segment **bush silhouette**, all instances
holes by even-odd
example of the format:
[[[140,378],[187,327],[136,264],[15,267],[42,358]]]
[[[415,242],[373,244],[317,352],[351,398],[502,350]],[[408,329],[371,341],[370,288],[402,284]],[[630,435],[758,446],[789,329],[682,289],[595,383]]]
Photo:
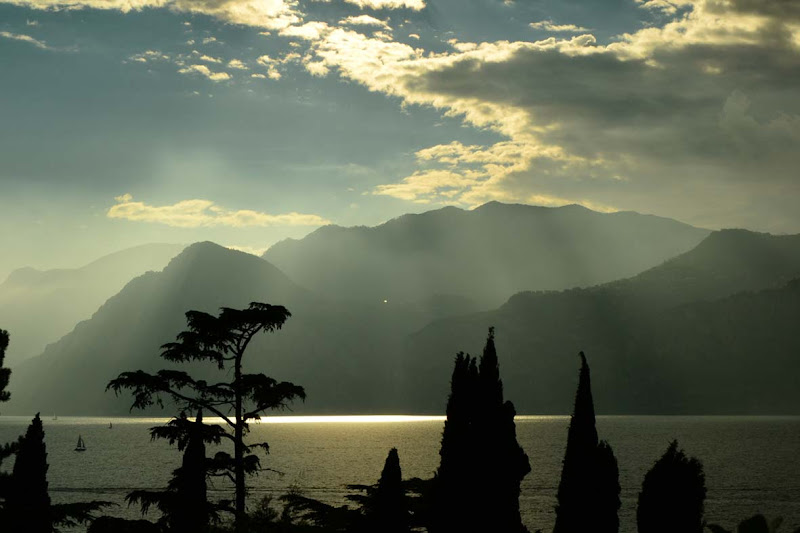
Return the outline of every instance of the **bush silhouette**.
[[[678,531],[688,533],[701,533],[703,529],[704,502],[706,495],[705,478],[702,465],[697,459],[687,457],[683,451],[678,449],[678,441],[673,441],[663,455],[646,474],[638,500],[637,515],[638,533],[672,533]]]

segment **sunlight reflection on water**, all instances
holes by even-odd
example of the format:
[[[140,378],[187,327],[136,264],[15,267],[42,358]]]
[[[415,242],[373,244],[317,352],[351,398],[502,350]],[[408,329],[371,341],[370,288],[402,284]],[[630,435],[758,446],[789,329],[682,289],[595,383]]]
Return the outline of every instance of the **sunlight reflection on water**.
[[[620,467],[620,481],[622,488],[621,533],[635,532],[635,504],[643,475],[675,437],[683,448],[704,462],[708,488],[707,520],[732,525],[733,520],[758,512],[785,517],[788,531],[800,526],[800,418],[762,417],[598,417],[598,432],[613,445]],[[398,447],[404,477],[429,477],[435,472],[444,417],[384,415],[375,416],[269,417],[250,426],[253,441],[268,440],[272,453],[263,460],[263,465],[282,473],[266,472],[252,479],[251,501],[270,494],[276,498],[293,487],[302,490],[306,495],[332,503],[343,504],[347,484],[376,482],[389,448]],[[151,442],[147,428],[165,422],[167,418],[118,418],[44,417],[50,469],[48,474],[53,501],[68,502],[104,499],[121,503],[130,489],[163,487],[180,461],[180,453],[163,442]],[[524,521],[531,531],[552,529],[555,498],[569,417],[539,416],[517,416],[518,439],[530,457],[532,471],[523,481],[520,502]],[[0,442],[7,442],[24,432],[29,417],[0,417]],[[228,494],[230,486],[216,480],[210,493],[218,498]],[[134,518],[139,514],[123,505],[113,510],[112,514]],[[73,451],[79,433],[87,443],[88,451],[80,454]]]

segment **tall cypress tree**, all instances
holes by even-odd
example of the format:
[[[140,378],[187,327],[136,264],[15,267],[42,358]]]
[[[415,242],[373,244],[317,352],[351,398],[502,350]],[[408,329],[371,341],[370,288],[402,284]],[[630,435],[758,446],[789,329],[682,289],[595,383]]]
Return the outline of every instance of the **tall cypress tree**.
[[[367,511],[368,530],[373,532],[390,533],[407,533],[410,529],[410,522],[409,505],[402,482],[402,475],[397,448],[392,448],[387,457],[378,483],[371,496]]]
[[[482,494],[483,502],[479,505],[487,510],[476,521],[481,531],[517,532],[524,531],[519,510],[519,498],[521,481],[531,470],[528,457],[517,441],[514,419],[516,412],[512,402],[504,401],[503,388],[494,338],[494,328],[489,328],[489,334],[479,363],[478,402],[474,433],[478,445],[477,449],[483,458],[477,466],[476,471],[480,480],[476,490]]]
[[[4,356],[9,343],[9,335],[7,331],[0,329],[0,403],[8,401],[10,394],[5,390],[9,383],[10,370],[3,367]],[[0,520],[2,522],[6,496],[9,491],[9,483],[10,475],[6,472],[0,471]],[[14,442],[9,444],[4,444],[0,443],[0,468],[2,465],[3,461],[14,454],[18,443]]]
[[[592,393],[589,367],[584,353],[580,352],[581,366],[573,413],[571,418],[562,472],[557,495],[556,518],[554,533],[581,533],[588,531],[599,533],[615,533],[619,530],[618,511],[621,503],[619,498],[620,490],[617,463],[610,445],[598,439]]]
[[[494,329],[490,328],[486,344],[480,362],[460,352],[456,357],[447,409],[447,414],[440,452],[441,462],[435,479],[433,516],[429,529],[433,532],[457,531],[462,532],[494,531],[501,533],[524,531],[519,512],[519,496],[521,480],[530,470],[528,458],[516,440],[513,403],[503,401],[503,388],[494,340]]]
[[[695,458],[687,457],[683,450],[678,449],[677,441],[673,441],[663,455],[645,475],[637,506],[637,524],[639,533],[669,533],[677,531],[688,533],[701,533],[704,527],[703,523],[704,503],[706,495],[705,479],[702,463]]]
[[[8,492],[6,502],[6,520],[10,527],[10,532],[43,533],[51,533],[53,520],[46,476],[48,468],[43,426],[38,412],[28,427],[25,435],[21,437],[10,481],[12,490]]]
[[[5,390],[9,383],[10,375],[10,369],[3,367],[5,352],[9,343],[9,335],[6,330],[0,329],[0,402],[4,402],[8,401],[10,396],[9,392]]]
[[[471,443],[474,405],[477,387],[477,368],[475,360],[461,352],[456,355],[451,381],[451,391],[447,401],[446,416],[440,450],[440,465],[436,473],[434,484],[434,507],[429,530],[434,531],[462,530],[467,522],[460,510],[466,505],[471,505],[471,499],[475,497],[470,491],[468,485],[471,467],[473,443]]]

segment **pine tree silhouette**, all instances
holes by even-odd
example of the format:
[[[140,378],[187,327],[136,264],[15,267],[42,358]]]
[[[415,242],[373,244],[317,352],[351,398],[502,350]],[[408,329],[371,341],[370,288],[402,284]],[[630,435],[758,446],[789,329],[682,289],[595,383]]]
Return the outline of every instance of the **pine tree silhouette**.
[[[704,503],[706,494],[705,479],[702,464],[698,459],[687,457],[683,450],[679,450],[677,441],[673,441],[664,454],[645,475],[638,501],[637,514],[638,533],[671,533],[678,531],[685,533],[703,533],[703,524]]]
[[[519,512],[520,482],[530,470],[529,459],[517,442],[514,418],[515,412],[512,402],[503,402],[503,388],[494,339],[494,328],[490,328],[486,344],[480,362],[460,352],[456,357],[440,452],[441,460],[434,482],[434,504],[429,528],[433,533],[450,531],[469,532],[494,531],[504,533],[524,531]]]
[[[619,530],[618,510],[621,504],[619,497],[620,492],[617,463],[610,445],[598,439],[591,387],[590,370],[584,353],[580,351],[581,366],[573,413],[570,423],[565,454],[557,496],[555,533],[581,533],[589,531],[600,533],[615,533]]]

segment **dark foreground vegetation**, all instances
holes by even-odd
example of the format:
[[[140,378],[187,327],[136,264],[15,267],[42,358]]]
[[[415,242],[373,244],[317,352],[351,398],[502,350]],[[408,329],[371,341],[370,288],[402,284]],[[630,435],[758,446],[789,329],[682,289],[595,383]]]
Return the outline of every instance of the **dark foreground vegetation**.
[[[12,472],[0,474],[0,530],[4,533],[48,533],[79,524],[87,524],[89,533],[303,533],[307,532],[404,533],[413,531],[473,533],[526,533],[519,511],[520,482],[531,470],[529,459],[517,441],[514,403],[505,400],[492,327],[480,358],[461,353],[456,354],[441,443],[439,466],[432,479],[403,479],[397,448],[389,450],[382,473],[374,485],[349,485],[351,505],[333,506],[292,491],[274,503],[268,496],[247,510],[247,477],[263,470],[258,451],[269,453],[269,444],[247,442],[249,423],[270,410],[280,410],[305,397],[304,388],[263,375],[245,373],[245,352],[257,333],[278,331],[292,314],[283,306],[254,303],[244,309],[223,308],[218,316],[195,311],[187,312],[188,329],[162,348],[162,359],[178,363],[197,361],[213,364],[228,381],[211,383],[177,370],[124,372],[107,384],[107,390],[133,394],[132,409],[144,409],[154,405],[175,409],[176,414],[167,424],[149,429],[153,439],[165,439],[184,453],[182,460],[164,491],[132,491],[126,498],[129,505],[138,505],[145,520],[129,520],[101,515],[110,503],[97,501],[64,505],[52,504],[48,493],[45,433],[38,413],[23,437],[0,448],[0,461],[15,456]],[[553,533],[619,532],[620,491],[618,465],[611,445],[599,437],[596,427],[589,364],[581,351],[579,377],[558,490]],[[686,455],[674,440],[644,477],[637,508],[638,533],[734,533],[704,520],[705,480],[701,461]],[[758,515],[741,521],[735,533],[775,533],[782,522]],[[208,480],[219,476],[233,483],[233,500],[210,501],[207,494]],[[2,367],[9,334],[0,329],[0,402],[8,401],[9,370]],[[230,441],[235,454],[219,451],[208,457],[206,446]],[[223,419],[223,425],[203,423],[204,412]]]

